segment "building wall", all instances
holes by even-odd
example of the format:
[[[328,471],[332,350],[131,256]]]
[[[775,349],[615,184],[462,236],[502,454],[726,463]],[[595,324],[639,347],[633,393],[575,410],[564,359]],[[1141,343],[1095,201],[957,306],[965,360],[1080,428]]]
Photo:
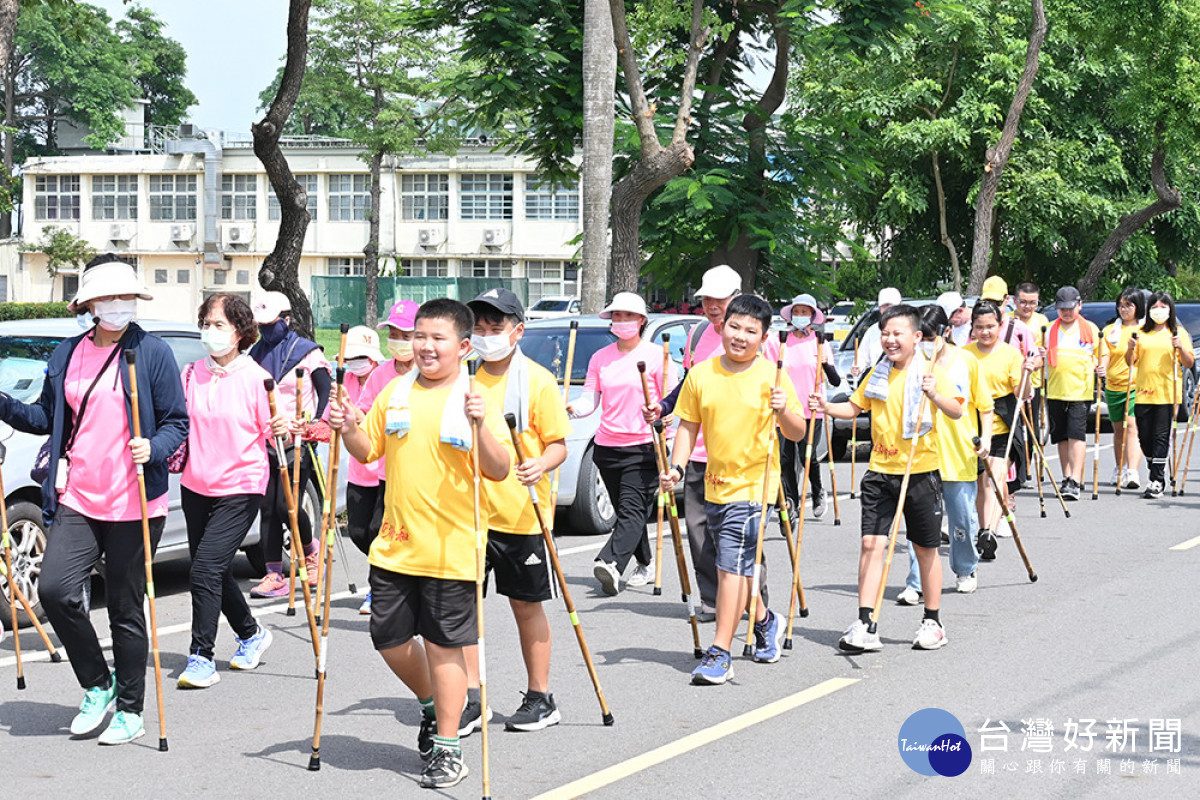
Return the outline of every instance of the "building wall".
[[[214,209],[205,205],[205,155],[200,153],[62,156],[28,161],[24,166],[23,241],[38,242],[47,226],[59,226],[87,240],[96,250],[129,256],[155,298],[141,307],[141,316],[178,320],[191,319],[207,291],[235,291],[258,295],[257,271],[277,239],[279,221],[270,219],[272,190],[248,143],[227,143],[217,148],[218,185],[245,191],[218,192]],[[545,294],[577,293],[576,245],[571,243],[581,232],[578,194],[559,193],[557,210],[574,209],[565,219],[529,219],[525,201],[537,178],[532,163],[515,156],[491,153],[486,147],[466,147],[453,156],[426,156],[390,160],[381,175],[380,230],[381,270],[387,272],[407,266],[417,276],[431,259],[447,277],[491,274],[502,270],[505,277],[531,277],[530,302]],[[363,252],[369,227],[365,219],[337,220],[339,212],[362,217],[367,200],[332,196],[330,190],[343,183],[364,188],[368,169],[358,150],[313,141],[312,146],[284,149],[293,173],[316,182],[315,214],[307,230],[300,268],[301,285],[307,287],[311,276],[359,271]],[[7,282],[10,299],[29,301],[71,298],[78,276],[66,275],[50,280],[41,254],[22,253]],[[445,219],[403,219],[405,176],[445,176]],[[464,219],[481,198],[462,189],[477,184],[481,174],[500,184],[511,182],[511,219]],[[154,219],[152,189],[165,181],[186,187],[173,193],[167,216],[179,211],[185,219]],[[205,217],[216,214],[216,242],[205,248]],[[542,274],[561,276],[541,283]],[[210,131],[208,141],[220,140]]]

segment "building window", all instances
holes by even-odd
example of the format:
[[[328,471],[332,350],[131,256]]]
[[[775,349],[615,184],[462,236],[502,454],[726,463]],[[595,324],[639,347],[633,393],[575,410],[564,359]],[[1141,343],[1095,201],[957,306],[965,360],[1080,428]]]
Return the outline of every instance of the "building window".
[[[579,217],[579,192],[577,183],[563,184],[555,186],[547,182],[539,182],[531,176],[526,181],[525,204],[525,217],[530,220],[551,221],[576,221]]]
[[[190,270],[184,269],[179,269],[177,272],[177,283],[182,284],[190,284]]]
[[[221,216],[222,220],[251,221],[256,219],[257,181],[257,175],[224,175],[222,179]]]
[[[137,216],[138,177],[134,175],[94,175],[92,179],[92,207],[94,220],[135,220]]]
[[[400,258],[401,275],[405,277],[448,277],[448,262],[444,259],[438,259]]]
[[[365,275],[364,257],[331,257],[327,259],[327,274],[333,276],[361,276]]]
[[[402,219],[408,221],[444,221],[448,219],[449,181],[449,174],[416,174],[401,176]]]
[[[219,286],[226,285],[227,281],[227,270],[221,269],[213,269],[213,285],[217,285]]]
[[[364,221],[368,218],[370,202],[370,175],[360,174],[332,174],[328,176],[328,182],[329,221]]]
[[[525,262],[525,276],[528,281],[529,305],[544,297],[561,295],[570,296],[578,296],[578,264],[574,262],[533,260]]]
[[[166,284],[168,281],[168,270],[164,269],[154,269],[154,280],[156,284]]]
[[[293,176],[305,190],[307,198],[307,203],[306,207],[312,220],[316,220],[318,187],[318,176],[314,174],[297,174]],[[281,208],[277,197],[272,187],[268,186],[268,220],[277,221],[281,219]]]
[[[250,272],[247,270],[238,270],[236,276],[236,282],[240,285],[248,285],[250,281]]]
[[[35,180],[35,219],[40,220],[78,220],[80,216],[80,177],[76,175],[50,175],[48,176],[37,176]]]
[[[488,278],[512,278],[512,261],[497,259],[468,259],[461,262],[461,277]]]
[[[0,275],[0,302],[8,302],[8,276],[4,275]]]
[[[195,221],[197,217],[197,177],[193,175],[150,175],[149,180],[149,192],[151,220],[158,221]]]
[[[511,220],[513,215],[513,176],[509,174],[491,173],[461,175],[460,214],[462,220]]]

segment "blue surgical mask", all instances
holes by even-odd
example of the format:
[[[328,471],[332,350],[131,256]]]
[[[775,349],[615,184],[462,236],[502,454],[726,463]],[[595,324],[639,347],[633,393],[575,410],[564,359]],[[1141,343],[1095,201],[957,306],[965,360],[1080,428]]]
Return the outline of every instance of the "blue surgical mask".
[[[82,330],[86,331],[91,329],[95,323],[95,319],[89,311],[85,311],[77,314],[77,322]]]
[[[263,340],[268,346],[274,346],[284,339],[288,330],[288,322],[284,319],[279,319],[267,325],[260,325],[260,333]]]
[[[792,326],[797,330],[802,330],[809,327],[812,322],[812,316],[793,316],[791,322]]]

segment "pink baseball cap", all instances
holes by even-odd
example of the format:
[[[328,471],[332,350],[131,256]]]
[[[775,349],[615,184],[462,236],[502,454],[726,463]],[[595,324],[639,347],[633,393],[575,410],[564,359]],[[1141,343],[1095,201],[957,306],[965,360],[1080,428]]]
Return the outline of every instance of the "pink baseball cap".
[[[404,331],[411,331],[415,329],[415,318],[420,305],[414,301],[408,300],[401,300],[393,306],[387,320],[377,325],[377,329],[383,329],[389,327]]]

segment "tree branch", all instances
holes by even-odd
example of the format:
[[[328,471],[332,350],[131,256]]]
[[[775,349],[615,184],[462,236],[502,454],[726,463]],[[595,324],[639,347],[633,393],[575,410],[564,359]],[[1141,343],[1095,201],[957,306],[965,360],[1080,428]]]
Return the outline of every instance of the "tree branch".
[[[688,128],[691,122],[691,110],[693,103],[700,59],[711,31],[703,27],[703,15],[704,5],[703,0],[692,0],[692,22],[689,43],[689,51],[685,66],[675,127],[671,140],[673,144],[685,142]]]
[[[613,23],[614,43],[629,96],[633,121],[638,131],[643,158],[649,158],[662,148],[658,139],[653,120],[654,111],[648,102],[628,29],[624,0],[610,0],[609,5]]]

